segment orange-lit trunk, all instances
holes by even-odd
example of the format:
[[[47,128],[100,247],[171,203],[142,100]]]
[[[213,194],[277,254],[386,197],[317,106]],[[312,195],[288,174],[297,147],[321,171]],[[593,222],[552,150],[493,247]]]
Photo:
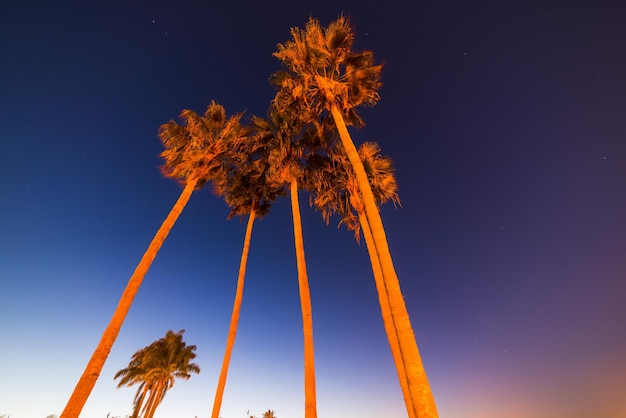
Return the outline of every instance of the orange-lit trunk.
[[[406,405],[410,417],[427,418],[434,418],[438,417],[436,406],[421,359],[409,317],[388,246],[383,224],[362,162],[348,132],[342,116],[337,107],[333,105],[331,112],[348,158],[355,172],[363,200],[366,215],[372,234],[375,247],[383,273],[384,287],[390,307],[392,322],[391,326],[398,340],[401,359],[394,359],[399,376],[405,374],[410,394],[410,403]]]
[[[152,409],[156,399],[156,388],[156,384],[154,384],[155,387],[152,387],[145,405],[143,409],[143,413],[142,418],[149,418],[150,416],[150,412]]]
[[[406,404],[410,406],[411,402],[410,392],[404,366],[402,359],[399,342],[393,326],[393,321],[387,292],[385,286],[382,269],[379,260],[374,243],[374,239],[368,222],[364,212],[358,211],[359,220],[370,258],[382,316],[385,330],[390,346],[394,361],[398,368],[398,373],[399,381]],[[408,408],[409,418],[417,418],[414,414],[413,408]]]
[[[78,418],[99,376],[134,299],[147,272],[163,243],[188,201],[196,186],[198,180],[189,180],[180,196],[157,232],[128,282],[115,311],[99,342],[62,413],[60,418]]]
[[[305,399],[305,418],[317,418],[316,403],[316,391],[314,357],[312,308],[305,257],[301,219],[298,196],[298,185],[296,180],[293,180],[290,185],[290,193],[291,197],[293,221],[298,276],[299,292],[300,296],[303,325],[304,341],[304,377]]]
[[[148,391],[148,385],[144,385],[141,394],[137,400],[137,401],[133,410],[133,414],[132,414],[131,418],[138,418],[140,414],[140,412],[146,399],[146,395]]]
[[[149,405],[147,405],[146,411],[143,418],[153,418],[156,411],[156,409],[163,399],[164,395],[166,391],[165,386],[166,383],[160,380],[155,383],[156,388],[151,392],[149,401]]]
[[[242,303],[244,287],[244,281],[253,225],[256,211],[252,209],[249,216],[245,236],[242,254],[240,264],[235,298],[231,318],[224,357],[216,391],[212,413],[212,418],[219,418],[219,414],[221,406],[231,356],[236,336]]]

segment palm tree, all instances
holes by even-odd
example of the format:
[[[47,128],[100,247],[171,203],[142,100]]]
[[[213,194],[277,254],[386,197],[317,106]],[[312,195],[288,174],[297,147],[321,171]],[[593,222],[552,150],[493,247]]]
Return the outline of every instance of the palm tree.
[[[114,379],[121,378],[117,387],[139,385],[135,398],[132,418],[137,418],[141,413],[144,418],[152,418],[157,407],[162,401],[166,393],[174,384],[176,378],[182,378],[187,380],[191,377],[191,373],[199,373],[200,369],[197,364],[191,362],[196,356],[195,351],[197,346],[185,344],[182,340],[184,329],[176,333],[169,330],[164,337],[143,348],[134,353],[128,366],[116,373]]]
[[[269,121],[261,118],[253,118],[253,123],[259,131],[258,141],[267,147],[267,159],[269,164],[268,181],[278,186],[288,185],[292,211],[298,280],[303,325],[304,347],[304,378],[305,400],[305,418],[317,418],[316,401],[312,305],[306,265],[300,209],[298,196],[299,182],[303,176],[303,157],[310,141],[316,137],[312,131],[302,131],[302,125],[288,113],[279,113],[275,108],[271,107],[269,113]]]
[[[220,177],[220,181],[214,182],[216,193],[225,196],[226,203],[232,208],[229,219],[236,215],[243,216],[248,215],[248,219],[240,264],[235,297],[227,339],[225,352],[217,387],[212,412],[212,418],[219,418],[229,365],[236,336],[243,297],[244,281],[253,225],[256,218],[261,218],[269,212],[270,204],[282,191],[282,185],[278,187],[268,182],[266,178],[269,167],[264,147],[258,141],[258,136],[251,135],[231,148],[227,154],[225,176]]]
[[[277,417],[274,411],[268,409],[268,411],[264,412],[262,418],[277,418]]]
[[[229,141],[235,140],[240,135],[241,127],[239,123],[240,114],[227,119],[224,108],[213,101],[202,116],[190,110],[183,110],[180,117],[184,125],[178,125],[174,120],[160,126],[159,135],[165,149],[161,154],[166,163],[160,168],[165,176],[175,179],[184,185],[184,189],[168,215],[151,242],[127,284],[113,315],[62,413],[60,418],[78,418],[83,407],[95,384],[142,282],[147,272],[163,243],[194,191],[219,174],[221,169],[220,157],[228,147]]]
[[[297,28],[291,28],[292,39],[278,46],[278,51],[273,54],[286,66],[287,70],[274,74],[273,81],[280,88],[273,103],[280,111],[288,111],[298,115],[303,121],[311,123],[330,117],[334,122],[347,157],[354,171],[361,196],[368,225],[371,229],[374,246],[383,274],[384,286],[381,290],[386,294],[381,298],[389,301],[391,317],[383,320],[392,321],[388,326],[396,336],[400,349],[394,358],[409,416],[424,418],[438,416],[435,403],[421,359],[409,317],[389,250],[380,214],[364,168],[356,148],[347,129],[347,124],[359,127],[363,123],[354,109],[360,105],[375,105],[379,98],[380,74],[382,66],[373,64],[373,54],[369,51],[358,53],[352,53],[354,34],[347,20],[342,15],[324,30],[317,19],[310,18],[304,30]]]

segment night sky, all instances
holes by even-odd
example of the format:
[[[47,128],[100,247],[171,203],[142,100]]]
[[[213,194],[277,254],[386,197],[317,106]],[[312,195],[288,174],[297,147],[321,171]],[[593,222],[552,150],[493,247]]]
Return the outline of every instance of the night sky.
[[[360,111],[367,126],[351,131],[355,143],[377,141],[396,166],[402,208],[382,207],[383,222],[416,336],[441,418],[626,418],[626,7],[620,2],[450,1],[440,5],[419,1],[214,2],[210,1],[60,2],[0,1],[0,111],[2,159],[0,166],[0,413],[16,418],[37,418],[60,414],[114,310],[128,279],[182,189],[160,174],[158,127],[186,108],[201,112],[215,99],[230,113],[264,116],[275,91],[267,79],[282,67],[272,55],[278,43],[290,39],[289,27],[303,26],[311,14],[325,25],[344,12],[357,31],[355,50],[369,49],[384,66],[378,106]],[[128,364],[131,354],[172,330],[186,329],[185,342],[196,345],[201,374],[175,384],[157,410],[156,418],[207,418],[210,413],[226,339],[245,227],[238,218],[227,222],[228,207],[206,187],[192,197],[150,269],[81,417],[92,418],[131,414],[135,388],[116,389],[115,372]],[[350,232],[325,225],[301,191],[300,200],[313,310],[319,417],[407,417],[381,318],[366,246],[358,246]],[[254,228],[240,324],[220,416],[239,418],[273,409],[280,418],[303,417],[302,330],[289,199],[282,197]]]

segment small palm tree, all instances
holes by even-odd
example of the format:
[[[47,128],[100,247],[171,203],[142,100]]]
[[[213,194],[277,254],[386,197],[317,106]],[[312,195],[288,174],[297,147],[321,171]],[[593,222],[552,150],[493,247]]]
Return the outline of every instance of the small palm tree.
[[[137,418],[141,414],[143,418],[152,418],[157,407],[162,401],[167,391],[172,388],[177,378],[181,378],[187,380],[191,377],[191,373],[200,373],[199,365],[190,362],[196,357],[196,345],[187,345],[182,339],[184,330],[175,333],[169,330],[164,337],[143,348],[134,353],[128,366],[116,373],[114,379],[121,378],[117,387],[139,385],[135,398],[132,418]]]
[[[114,313],[61,415],[61,418],[77,418],[90,394],[104,365],[133,301],[146,274],[163,243],[194,191],[221,174],[221,166],[220,159],[230,142],[235,141],[241,134],[242,128],[239,122],[241,115],[235,115],[227,120],[224,108],[213,101],[202,116],[190,110],[183,110],[179,118],[184,122],[181,126],[172,120],[159,128],[159,136],[165,149],[161,154],[166,163],[160,168],[165,176],[176,180],[185,185],[184,189],[165,220],[155,235],[127,284]]]
[[[378,264],[372,259],[372,265],[380,264],[383,274],[384,287],[380,290],[386,293],[381,298],[389,301],[392,316],[383,320],[392,322],[388,326],[393,332],[400,345],[399,356],[394,355],[395,362],[409,417],[429,418],[438,416],[435,404],[421,359],[393,263],[379,211],[361,159],[347,129],[347,125],[361,126],[362,121],[354,109],[361,105],[375,105],[379,98],[380,74],[382,66],[374,65],[372,52],[353,53],[352,48],[354,33],[347,20],[342,16],[323,29],[317,19],[310,18],[304,30],[292,27],[292,39],[278,46],[278,51],[273,54],[285,65],[286,70],[275,74],[272,81],[280,88],[273,102],[280,111],[297,115],[304,123],[317,124],[325,118],[331,118],[334,122],[345,153],[354,171],[368,224],[371,229]]]
[[[268,408],[268,411],[264,412],[262,418],[278,418],[273,410],[269,410]]]

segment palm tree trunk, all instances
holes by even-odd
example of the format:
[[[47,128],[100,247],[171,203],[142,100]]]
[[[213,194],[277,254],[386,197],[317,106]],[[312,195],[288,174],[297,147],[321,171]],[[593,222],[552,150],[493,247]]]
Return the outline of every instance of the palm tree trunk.
[[[143,418],[153,418],[157,408],[163,400],[166,393],[169,388],[167,384],[167,380],[159,379],[156,383],[156,387],[154,393],[154,397],[152,397],[151,403]]]
[[[436,406],[421,359],[409,317],[389,250],[383,225],[370,185],[361,160],[348,132],[342,116],[337,107],[333,105],[331,112],[339,133],[348,158],[355,172],[364,203],[366,215],[373,235],[375,248],[378,255],[383,273],[383,277],[392,315],[392,326],[399,342],[403,365],[396,363],[397,373],[402,373],[403,367],[407,380],[411,396],[411,404],[407,406],[407,410],[413,409],[413,416],[421,418],[434,418],[438,417]]]
[[[138,418],[143,404],[144,402],[145,396],[148,391],[148,385],[144,384],[142,384],[144,385],[137,390],[142,392],[140,393],[138,392],[135,399],[133,413],[131,417],[132,418]]]
[[[374,237],[364,212],[358,210],[359,218],[359,223],[363,231],[363,235],[372,266],[372,271],[374,274],[374,281],[378,295],[378,301],[383,319],[383,322],[391,350],[394,362],[398,367],[398,378],[404,399],[405,405],[411,405],[412,401],[405,369],[399,342],[393,326],[393,320],[389,303],[388,294],[383,277],[383,273],[374,242]],[[409,418],[416,418],[414,408],[406,408],[409,414]]]
[[[151,418],[154,414],[156,407],[160,401],[159,401],[161,389],[161,382],[155,382],[154,387],[151,388],[150,395],[146,404],[143,416],[143,418]]]
[[[151,387],[150,392],[142,408],[141,416],[142,418],[146,418],[154,400],[155,395],[154,392],[154,388]]]
[[[212,418],[218,418],[221,406],[231,355],[235,340],[241,308],[244,288],[244,281],[253,225],[255,218],[256,210],[252,209],[248,219],[240,265],[236,292],[227,339],[226,347],[224,357],[216,391],[212,413]]]
[[[410,405],[412,401],[400,348],[398,339],[393,326],[393,321],[387,292],[385,286],[382,270],[374,243],[374,239],[368,222],[364,212],[358,211],[359,222],[361,226],[370,258],[382,316],[385,329],[392,353],[394,362],[398,367],[398,376],[404,399],[406,405]],[[409,418],[416,418],[413,408],[408,408]]]
[[[300,296],[303,325],[304,343],[304,376],[305,398],[305,418],[317,418],[316,403],[316,391],[314,357],[313,328],[311,297],[306,266],[301,220],[298,196],[298,187],[297,180],[293,179],[290,185],[295,244],[298,275],[299,291]]]
[[[155,235],[149,246],[128,282],[110,322],[106,328],[98,345],[88,363],[62,413],[60,418],[78,418],[99,376],[133,301],[146,274],[164,241],[187,203],[197,184],[197,180],[189,180],[181,194],[163,223]]]
[[[165,395],[169,388],[167,381],[160,380],[158,384],[158,389],[155,396],[153,404],[148,414],[143,418],[153,418],[157,408],[164,399]]]
[[[153,397],[153,391],[152,387],[154,386],[154,382],[150,382],[146,384],[146,388],[144,391],[144,398],[141,404],[137,406],[136,410],[136,414],[133,414],[133,418],[137,417],[145,417],[146,413],[149,408],[151,401]]]

